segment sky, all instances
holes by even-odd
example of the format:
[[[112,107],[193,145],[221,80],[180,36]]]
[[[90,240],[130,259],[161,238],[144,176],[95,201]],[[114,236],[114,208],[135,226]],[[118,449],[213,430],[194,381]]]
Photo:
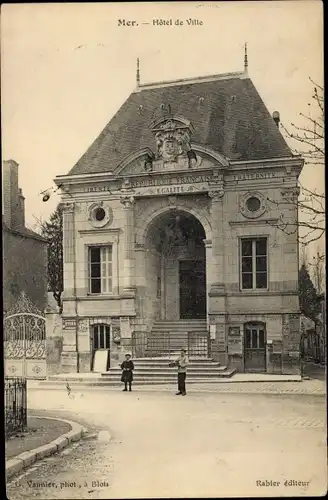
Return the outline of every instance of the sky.
[[[39,193],[53,185],[55,175],[67,174],[134,89],[136,82],[136,58],[140,58],[141,83],[224,73],[243,70],[244,44],[248,46],[249,75],[270,112],[278,109],[283,123],[288,126],[291,122],[301,124],[300,112],[308,113],[312,92],[310,77],[319,84],[323,84],[323,31],[322,2],[314,0],[250,2],[156,2],[150,3],[12,4],[2,5],[1,25],[2,129],[3,160],[13,159],[19,163],[19,182],[25,197],[27,225],[33,226],[36,218],[46,220],[59,202],[59,196],[53,195],[46,204]],[[322,187],[323,172],[305,167],[301,180],[308,188]],[[137,26],[119,26],[119,20],[136,21]],[[156,24],[156,20],[171,20],[174,26]],[[187,18],[200,21],[197,25],[187,26]],[[177,19],[183,21],[183,25],[174,25]]]

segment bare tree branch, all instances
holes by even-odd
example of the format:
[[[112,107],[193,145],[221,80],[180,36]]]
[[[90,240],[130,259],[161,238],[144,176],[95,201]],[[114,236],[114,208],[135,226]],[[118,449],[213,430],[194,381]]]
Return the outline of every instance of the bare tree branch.
[[[288,234],[293,234],[298,233],[298,241],[304,245],[307,245],[315,241],[320,240],[325,233],[325,194],[315,189],[311,189],[298,182],[299,192],[299,196],[295,196],[295,193],[282,193],[282,198],[276,199],[277,200],[268,198],[269,203],[276,207],[277,211],[281,211],[280,216],[278,213],[278,222],[271,225]],[[291,128],[281,124],[281,127],[287,140],[289,139],[293,144],[292,151],[297,154],[302,156],[306,164],[313,168],[321,168],[325,163],[324,126],[324,110],[323,87],[309,78],[313,86],[312,104],[309,104],[309,114],[299,113],[304,122],[303,125],[291,123]],[[293,220],[289,220],[291,216]]]

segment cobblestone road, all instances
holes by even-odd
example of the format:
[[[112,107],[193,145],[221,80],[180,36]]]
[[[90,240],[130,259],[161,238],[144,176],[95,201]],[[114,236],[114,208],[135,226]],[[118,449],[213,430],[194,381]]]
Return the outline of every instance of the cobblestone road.
[[[38,414],[68,418],[81,423],[97,434],[98,439],[85,441],[37,464],[26,473],[9,482],[7,496],[13,500],[26,498],[47,499],[179,497],[284,496],[320,495],[325,493],[327,468],[326,455],[325,398],[315,396],[285,396],[250,394],[189,393],[185,398],[166,392],[140,392],[124,393],[116,391],[76,392],[71,400],[66,393],[59,391],[30,391],[28,407],[36,409]],[[43,479],[53,483],[46,487],[38,486]],[[266,485],[265,481],[275,481],[277,485]],[[108,442],[108,433],[113,436]]]

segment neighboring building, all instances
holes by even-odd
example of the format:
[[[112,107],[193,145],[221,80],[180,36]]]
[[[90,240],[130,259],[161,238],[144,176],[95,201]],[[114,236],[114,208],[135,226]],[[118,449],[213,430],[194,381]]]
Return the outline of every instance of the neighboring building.
[[[327,346],[326,321],[326,309],[325,294],[323,293],[318,296],[318,300],[320,305],[320,311],[315,322],[308,318],[302,315],[301,318],[301,355],[305,361],[313,361],[322,363],[326,363],[327,357],[327,352],[326,354]]]
[[[297,221],[297,211],[292,211],[285,197],[298,197],[297,181],[304,160],[292,154],[277,126],[279,114],[270,115],[248,75],[246,67],[244,72],[141,85],[137,76],[137,87],[87,151],[67,175],[59,176],[54,181],[63,188],[64,220],[63,371],[88,371],[92,369],[95,350],[110,350],[110,366],[116,366],[123,353],[131,350],[135,356],[146,356],[155,344],[158,353],[165,354],[181,345],[188,345],[189,354],[205,355],[243,371],[299,373],[300,317],[298,294],[298,255],[297,232],[286,234],[275,227],[281,215],[290,222]]]
[[[24,197],[18,183],[18,165],[14,160],[3,161],[2,183],[3,181],[2,212],[3,260],[3,283],[4,313],[12,308],[21,292],[25,292],[34,305],[42,311],[47,306],[47,249],[46,240],[34,232],[25,227],[25,216]]]

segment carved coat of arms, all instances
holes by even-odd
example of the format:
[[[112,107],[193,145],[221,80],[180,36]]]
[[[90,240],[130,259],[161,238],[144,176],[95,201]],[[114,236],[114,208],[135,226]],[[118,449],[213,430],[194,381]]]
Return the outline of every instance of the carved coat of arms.
[[[165,161],[166,162],[176,162],[179,157],[187,157],[191,147],[190,142],[192,130],[192,125],[184,119],[175,117],[173,118],[164,118],[159,122],[156,123],[152,128],[155,137],[157,148],[157,158]]]

